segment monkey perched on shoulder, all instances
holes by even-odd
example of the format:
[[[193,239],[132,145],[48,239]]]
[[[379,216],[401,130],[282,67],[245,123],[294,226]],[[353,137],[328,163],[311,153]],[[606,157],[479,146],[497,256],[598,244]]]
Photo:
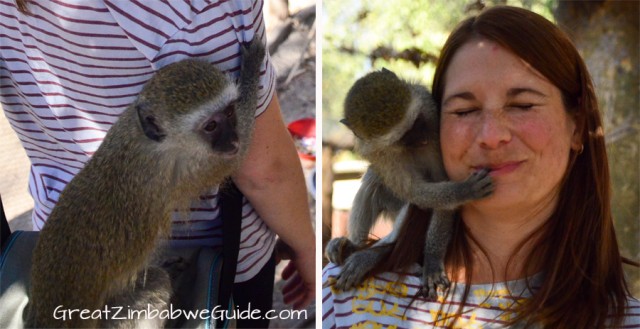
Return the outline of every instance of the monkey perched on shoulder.
[[[368,74],[356,81],[348,93],[345,102],[345,118],[342,122],[352,130],[356,138],[355,151],[371,163],[362,180],[362,184],[355,197],[348,225],[349,238],[337,238],[330,241],[326,249],[327,258],[334,263],[344,265],[333,287],[343,290],[353,289],[362,282],[366,275],[378,262],[389,254],[411,203],[422,209],[433,208],[433,213],[425,241],[422,283],[422,293],[432,298],[436,297],[437,289],[446,289],[450,285],[444,269],[444,257],[452,232],[454,212],[457,207],[467,202],[485,197],[493,192],[493,182],[486,169],[476,172],[462,182],[448,181],[442,160],[439,133],[439,114],[431,95],[425,87],[402,80],[389,70],[384,69]],[[386,237],[375,243],[373,248],[356,251],[366,242],[370,230],[381,213],[395,219],[393,231]]]
[[[235,83],[212,64],[202,60],[185,60],[161,68],[147,83],[134,103],[127,108],[109,131],[100,147],[86,165],[65,188],[41,233],[33,255],[29,309],[27,323],[28,327],[81,327],[86,328],[108,326],[135,327],[138,323],[121,324],[90,319],[82,320],[77,315],[65,321],[54,318],[54,309],[104,310],[106,305],[118,305],[118,300],[128,300],[137,295],[159,308],[167,307],[171,292],[169,277],[162,269],[148,266],[148,262],[160,240],[170,233],[170,216],[174,209],[186,209],[190,201],[206,190],[221,183],[239,167],[250,142],[254,125],[260,69],[265,55],[264,45],[256,38],[242,49],[243,58],[239,81]]]

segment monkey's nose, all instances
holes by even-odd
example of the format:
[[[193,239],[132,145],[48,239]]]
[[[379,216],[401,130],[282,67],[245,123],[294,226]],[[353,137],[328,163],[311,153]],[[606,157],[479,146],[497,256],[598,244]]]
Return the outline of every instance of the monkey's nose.
[[[212,140],[211,146],[213,150],[221,154],[226,156],[230,156],[234,155],[238,152],[239,148],[239,142],[237,136],[232,132],[227,131],[220,134],[219,138]]]
[[[224,147],[217,148],[217,151],[225,158],[230,158],[234,156],[238,153],[239,149],[239,142],[235,141],[225,145]]]

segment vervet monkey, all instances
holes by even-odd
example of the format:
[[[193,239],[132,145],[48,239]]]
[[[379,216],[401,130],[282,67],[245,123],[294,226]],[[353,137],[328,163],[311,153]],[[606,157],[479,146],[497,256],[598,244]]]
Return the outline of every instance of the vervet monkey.
[[[252,42],[242,47],[243,60],[238,84],[234,82],[222,72],[206,61],[190,59],[171,64],[159,70],[147,83],[136,100],[123,113],[107,134],[100,147],[86,165],[65,188],[42,231],[33,255],[29,312],[27,323],[29,327],[74,327],[93,328],[105,326],[134,327],[136,323],[122,325],[89,319],[83,321],[77,313],[71,320],[54,319],[55,308],[96,311],[120,300],[130,301],[133,294],[160,308],[167,306],[170,295],[168,274],[159,268],[148,268],[148,262],[160,240],[170,234],[171,214],[176,209],[186,209],[190,201],[208,189],[221,183],[238,168],[250,144],[255,118],[260,70],[265,54],[264,46],[257,37]]]
[[[326,249],[327,256],[332,262],[344,265],[334,287],[340,289],[351,289],[361,283],[368,272],[391,250],[388,244],[396,240],[398,230],[406,216],[409,203],[424,209],[432,207],[433,213],[424,246],[424,260],[422,283],[422,293],[435,298],[437,289],[446,289],[450,285],[444,269],[444,258],[451,235],[454,212],[457,207],[467,202],[485,197],[493,192],[493,182],[486,169],[476,172],[462,182],[449,182],[443,165],[439,134],[439,113],[428,90],[421,85],[402,80],[389,70],[384,69],[366,75],[355,82],[347,95],[344,106],[345,119],[341,121],[352,130],[356,138],[355,151],[371,163],[362,180],[362,184],[355,197],[348,226],[348,238],[331,239]],[[378,217],[382,212],[395,219],[393,232],[375,244],[375,248],[353,252],[367,240],[369,232]]]

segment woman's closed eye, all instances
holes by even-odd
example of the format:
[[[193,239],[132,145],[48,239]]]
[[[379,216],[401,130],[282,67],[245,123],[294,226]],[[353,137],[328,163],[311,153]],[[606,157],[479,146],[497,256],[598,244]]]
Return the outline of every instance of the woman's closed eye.
[[[449,113],[457,117],[463,117],[468,116],[475,113],[479,112],[479,108],[475,107],[470,107],[468,108],[463,108],[451,110]]]
[[[509,109],[526,110],[524,111],[530,110],[536,106],[538,104],[530,103],[512,103],[506,105],[506,108]]]

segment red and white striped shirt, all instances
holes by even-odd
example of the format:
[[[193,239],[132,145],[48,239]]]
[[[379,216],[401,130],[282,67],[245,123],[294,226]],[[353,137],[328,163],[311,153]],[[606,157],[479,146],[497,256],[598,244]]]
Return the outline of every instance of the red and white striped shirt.
[[[14,0],[0,0],[0,100],[6,116],[22,143],[31,162],[29,189],[35,203],[32,219],[35,230],[41,228],[57,202],[60,192],[96,151],[108,130],[122,112],[134,99],[154,71],[168,64],[190,57],[205,58],[236,79],[240,66],[240,43],[250,41],[255,37],[266,40],[262,0],[207,1],[203,0],[180,1],[54,0],[28,2],[31,15],[23,15],[16,9]],[[174,217],[172,242],[183,245],[203,245],[218,246],[223,244],[216,186],[209,193],[194,201],[188,218]],[[245,199],[236,282],[249,280],[263,267],[273,251],[274,235]],[[257,115],[265,110],[275,91],[275,73],[268,55],[262,70]]]

